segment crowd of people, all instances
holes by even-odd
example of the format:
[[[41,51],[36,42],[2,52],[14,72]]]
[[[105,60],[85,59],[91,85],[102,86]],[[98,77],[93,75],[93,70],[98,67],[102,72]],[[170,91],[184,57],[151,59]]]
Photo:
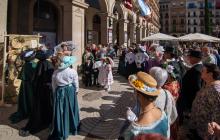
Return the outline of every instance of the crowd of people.
[[[57,53],[53,55],[52,51],[44,47],[40,47],[36,50],[30,49],[23,51],[20,56],[24,63],[22,69],[18,78],[22,81],[20,86],[20,90],[18,98],[18,105],[17,112],[13,113],[9,118],[12,123],[17,123],[25,119],[29,119],[28,120],[27,124],[19,131],[19,135],[24,136],[28,136],[37,133],[46,128],[50,128],[50,131],[48,139],[55,140],[63,140],[67,139],[70,134],[74,135],[78,134],[79,130],[78,128],[80,120],[79,117],[79,110],[77,98],[77,94],[79,89],[79,84],[77,71],[72,68],[72,66],[76,61],[76,57],[69,55],[72,53],[67,50],[67,44],[62,44],[60,49]]]
[[[111,86],[113,83],[113,79],[112,68],[114,65],[113,59],[116,55],[117,53],[113,47],[114,46],[110,45],[107,47],[100,45],[97,46],[94,44],[87,46],[82,58],[82,65],[83,79],[83,83],[84,83],[86,87],[91,86],[102,86],[106,91],[110,91],[111,87]]]
[[[134,44],[130,47],[113,47],[110,43],[107,47],[93,44],[87,46],[82,57],[82,80],[86,87],[95,86],[102,87],[109,92],[114,81],[113,76],[114,59],[119,58],[118,73],[128,79],[128,83],[133,87],[136,95],[136,103],[134,108],[128,107],[126,115],[128,126],[120,138],[128,139],[156,139],[187,140],[199,140],[220,139],[220,69],[220,56],[217,48],[205,46],[197,47],[197,45],[189,47],[184,46],[178,47],[168,46],[164,47],[154,43],[150,45],[143,45]],[[27,118],[29,120],[25,127],[19,131],[20,135],[25,136],[36,133],[45,128],[50,128],[50,134],[48,139],[54,140],[58,139],[63,140],[67,139],[69,135],[76,135],[79,130],[79,110],[77,98],[77,94],[79,91],[79,83],[77,71],[71,67],[77,60],[67,48],[66,44],[62,44],[60,50],[54,54],[50,51],[41,47],[37,50],[27,50],[21,53],[21,58],[25,62],[18,78],[22,80],[18,101],[18,111],[10,116],[10,120],[15,123]]]
[[[149,46],[136,45],[133,47],[122,49],[119,65],[118,72],[128,78],[130,84],[134,89],[135,94],[137,95],[135,108],[128,108],[127,113],[127,119],[130,121],[128,127],[122,136],[126,139],[135,139],[141,135],[145,134],[156,133],[161,135],[161,137],[174,140],[199,140],[220,139],[219,128],[220,119],[219,115],[220,109],[220,85],[219,54],[217,48],[205,46],[200,47],[195,46],[187,47],[183,46],[179,47],[173,47],[171,46],[163,47],[158,44],[152,44]]]

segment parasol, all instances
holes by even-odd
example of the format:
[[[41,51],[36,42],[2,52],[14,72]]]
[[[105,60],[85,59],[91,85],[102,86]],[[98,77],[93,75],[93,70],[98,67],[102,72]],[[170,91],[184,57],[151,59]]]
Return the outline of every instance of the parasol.
[[[172,36],[161,33],[158,33],[154,34],[142,39],[142,41],[161,41],[159,40],[164,41],[176,41],[177,39],[177,38]]]
[[[54,47],[54,54],[55,54],[60,51],[62,51],[61,45],[63,44],[67,45],[68,51],[75,51],[77,49],[77,45],[74,43],[72,42],[74,41],[65,41],[67,42],[63,42]]]
[[[193,34],[189,34],[178,38],[179,41],[190,41],[205,42],[220,42],[220,39],[215,37],[204,34],[199,33],[195,33]]]

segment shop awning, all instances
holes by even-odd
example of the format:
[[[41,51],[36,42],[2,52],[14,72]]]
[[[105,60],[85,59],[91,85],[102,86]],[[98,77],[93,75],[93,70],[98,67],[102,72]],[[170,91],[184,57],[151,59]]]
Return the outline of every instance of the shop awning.
[[[137,0],[138,5],[140,9],[142,17],[143,16],[149,16],[151,14],[150,7],[146,4],[144,0]]]

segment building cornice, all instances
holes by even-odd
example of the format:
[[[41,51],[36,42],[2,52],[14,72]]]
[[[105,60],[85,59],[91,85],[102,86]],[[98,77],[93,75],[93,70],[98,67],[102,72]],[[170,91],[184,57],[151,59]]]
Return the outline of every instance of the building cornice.
[[[89,5],[83,2],[76,0],[72,0],[72,4],[79,7],[86,9],[90,6]]]

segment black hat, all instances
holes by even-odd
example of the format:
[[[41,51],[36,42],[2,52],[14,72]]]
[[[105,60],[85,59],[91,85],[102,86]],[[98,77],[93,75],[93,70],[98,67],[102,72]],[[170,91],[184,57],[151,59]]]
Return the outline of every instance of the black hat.
[[[189,56],[201,59],[202,57],[202,52],[197,50],[190,50],[188,56]]]
[[[36,56],[35,57],[40,60],[45,60],[49,58],[53,53],[51,50],[39,50],[36,52]]]
[[[173,47],[166,47],[165,50],[166,54],[167,53],[175,54],[175,48]]]

